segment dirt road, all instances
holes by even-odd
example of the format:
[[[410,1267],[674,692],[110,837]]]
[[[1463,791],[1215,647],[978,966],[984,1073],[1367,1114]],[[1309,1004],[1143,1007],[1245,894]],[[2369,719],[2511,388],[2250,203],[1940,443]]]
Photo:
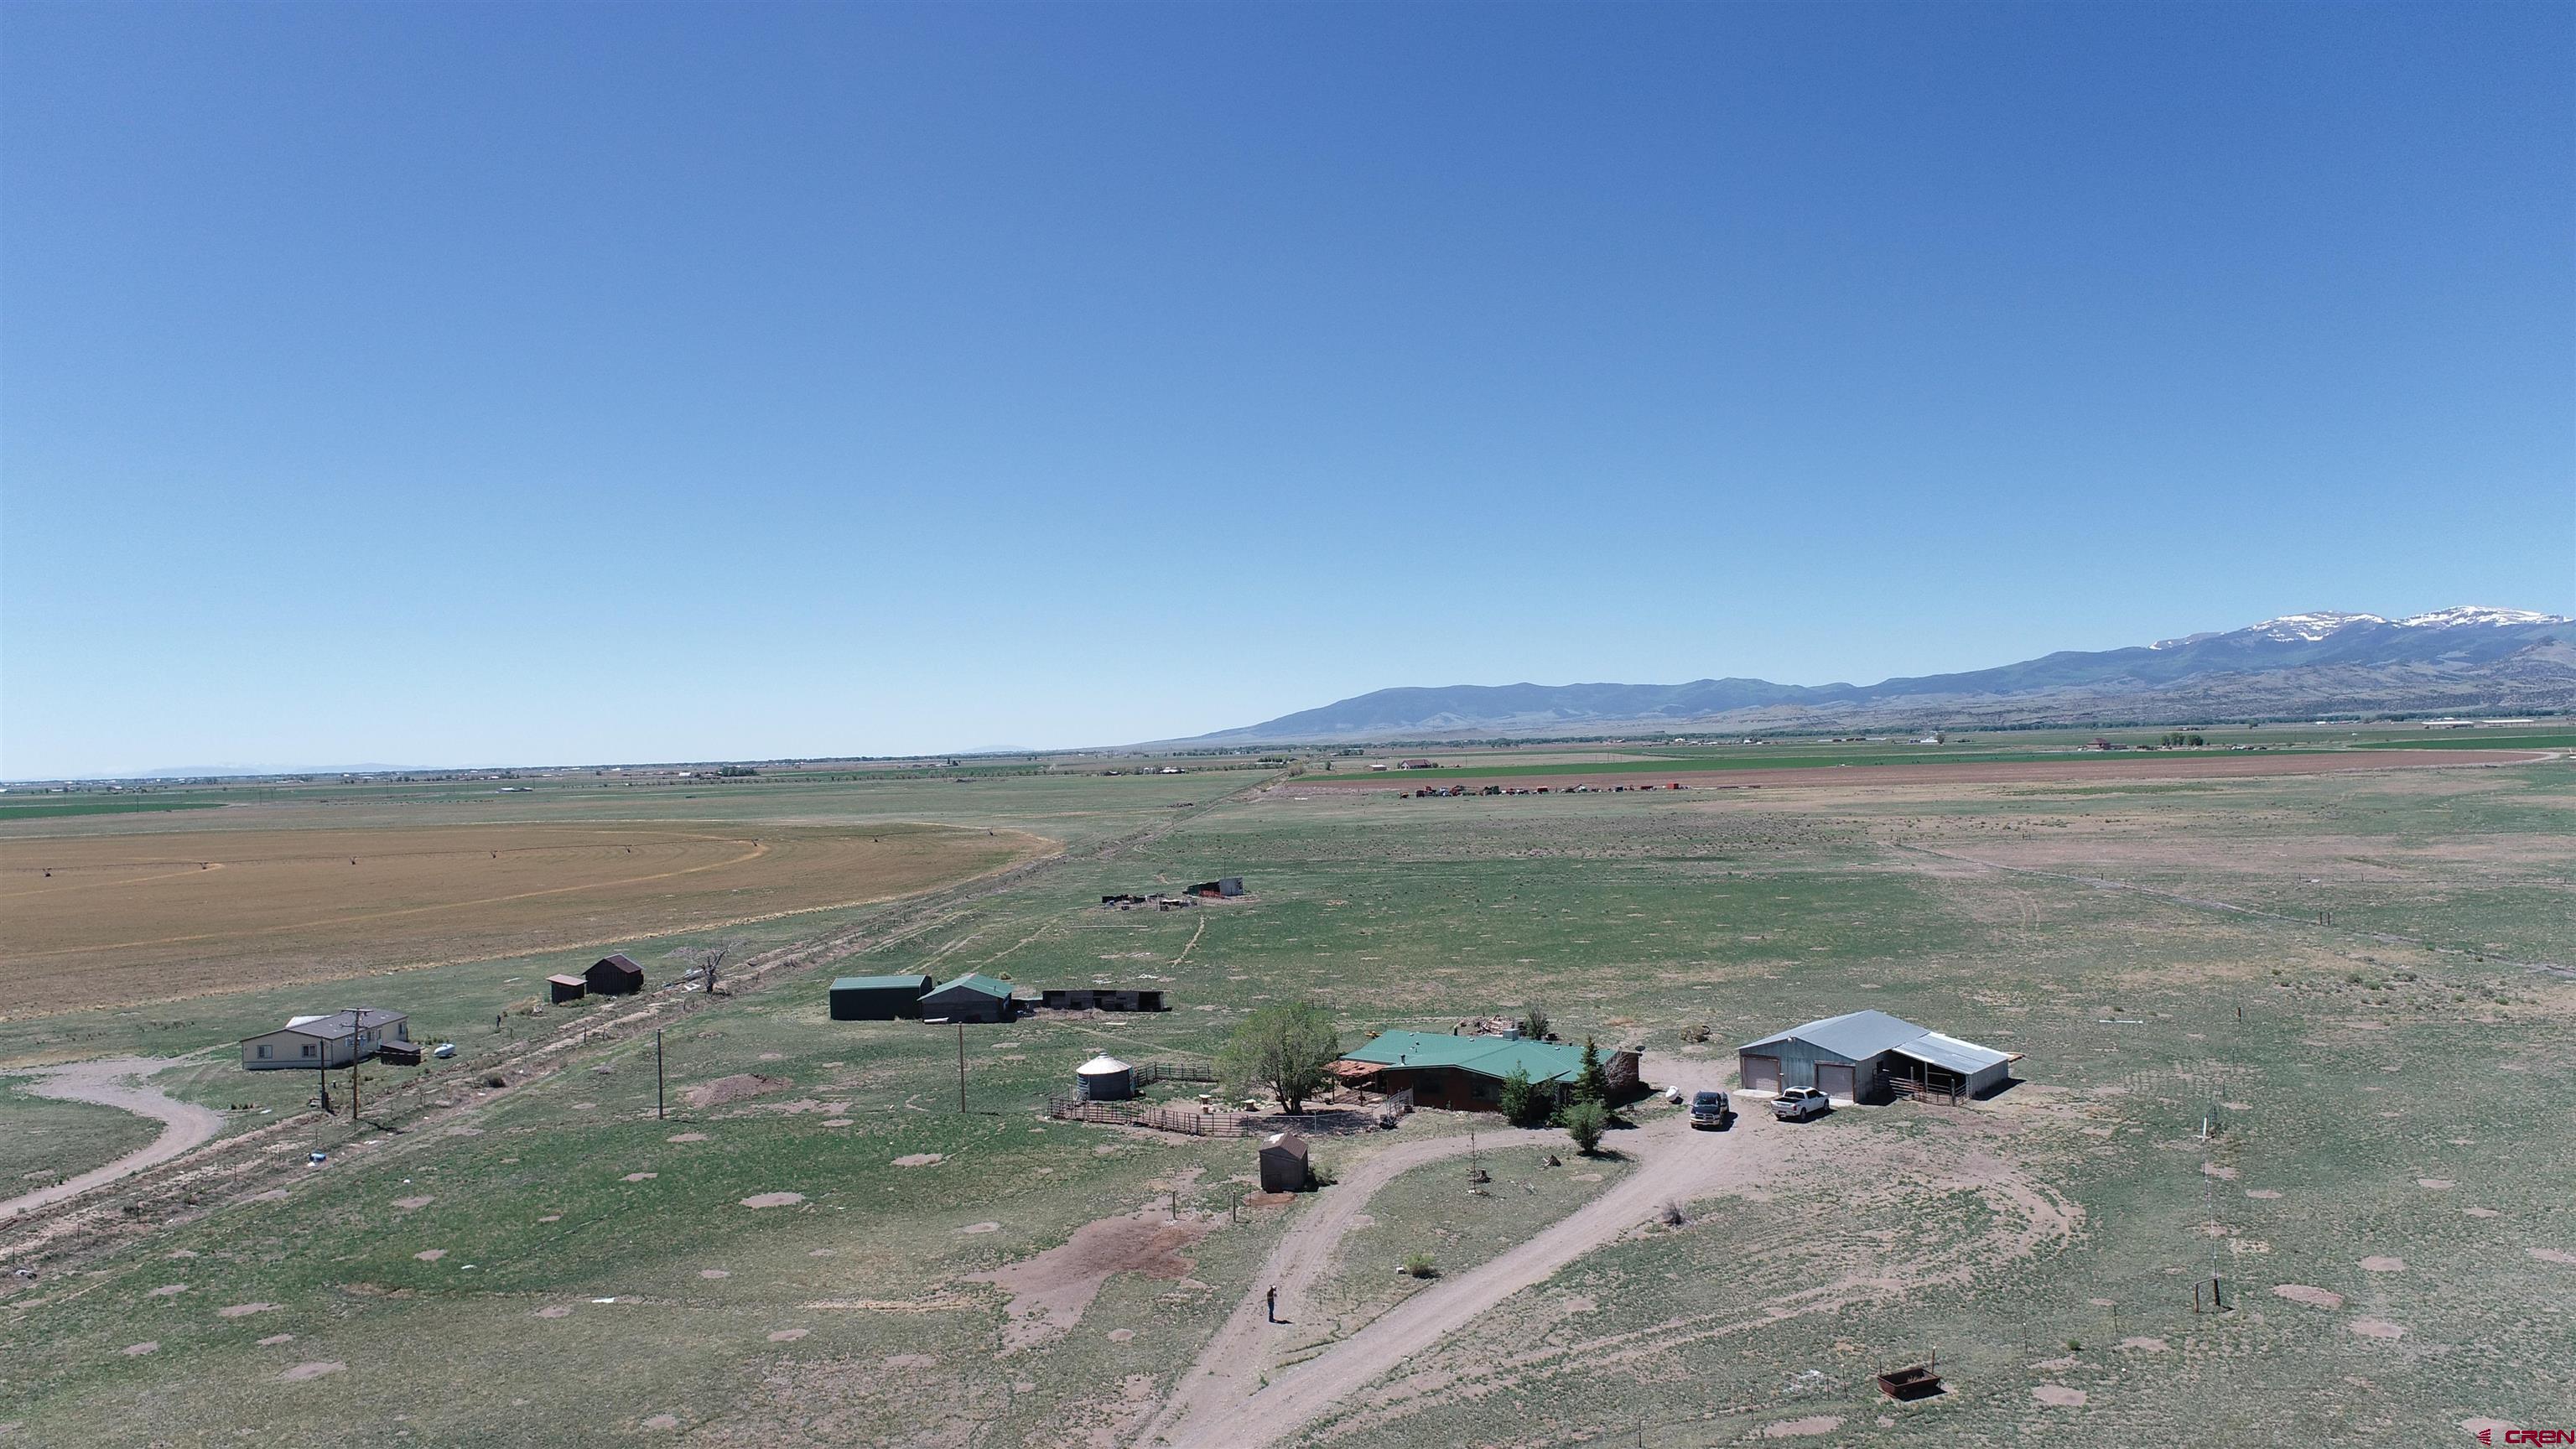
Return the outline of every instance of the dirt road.
[[[222,1116],[213,1110],[172,1099],[141,1080],[175,1063],[168,1059],[118,1057],[42,1069],[35,1081],[18,1088],[33,1095],[105,1105],[157,1119],[168,1125],[150,1145],[58,1184],[0,1202],[0,1220],[68,1198],[169,1159],[211,1140],[221,1128]]]
[[[1398,1148],[1355,1170],[1274,1252],[1269,1271],[1232,1315],[1137,1442],[1174,1449],[1251,1449],[1288,1438],[1365,1387],[1519,1292],[1547,1280],[1567,1264],[1647,1223],[1665,1201],[1690,1201],[1769,1179],[1796,1134],[1781,1132],[1695,1133],[1679,1113],[1635,1131],[1615,1134],[1608,1145],[1640,1161],[1638,1169],[1590,1203],[1528,1240],[1473,1269],[1435,1283],[1305,1362],[1264,1376],[1276,1350],[1265,1351],[1262,1337],[1290,1331],[1264,1323],[1262,1293],[1274,1280],[1282,1285],[1283,1317],[1298,1317],[1306,1284],[1329,1264],[1334,1246],[1370,1193],[1408,1167],[1465,1149],[1453,1139],[1426,1140],[1408,1157]],[[1561,1141],[1561,1135],[1537,1133],[1532,1138]]]

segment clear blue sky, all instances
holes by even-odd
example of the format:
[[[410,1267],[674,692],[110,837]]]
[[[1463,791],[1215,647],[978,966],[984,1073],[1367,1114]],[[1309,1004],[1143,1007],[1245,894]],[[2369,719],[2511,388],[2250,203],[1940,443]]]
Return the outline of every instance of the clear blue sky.
[[[606,761],[1096,744],[1226,728],[1388,684],[1756,677],[1860,681],[2134,643],[2316,607],[2400,613],[2465,602],[2576,612],[2576,9],[2563,4],[1595,5],[37,5],[0,16],[0,771],[18,778],[181,765]]]

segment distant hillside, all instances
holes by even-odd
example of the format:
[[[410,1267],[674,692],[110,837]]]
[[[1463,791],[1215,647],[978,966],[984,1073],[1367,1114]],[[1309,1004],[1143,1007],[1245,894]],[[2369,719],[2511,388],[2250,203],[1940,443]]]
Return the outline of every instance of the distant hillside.
[[[1198,742],[1282,742],[1543,734],[1628,729],[1847,727],[2080,723],[2107,718],[2157,720],[2459,710],[2557,711],[2576,707],[2576,620],[2518,610],[2464,607],[2393,620],[2370,614],[2328,612],[2286,616],[2238,629],[2101,652],[2066,652],[1974,672],[1886,680],[1872,685],[1795,686],[1744,678],[1704,679],[1677,685],[1596,684],[1415,687],[1385,689],[1254,725],[1203,736]]]

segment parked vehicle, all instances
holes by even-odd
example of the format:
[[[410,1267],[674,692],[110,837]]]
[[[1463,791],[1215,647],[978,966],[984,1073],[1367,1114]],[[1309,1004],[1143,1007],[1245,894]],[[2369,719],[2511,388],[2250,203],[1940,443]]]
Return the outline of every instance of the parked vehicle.
[[[1690,1123],[1695,1128],[1723,1129],[1730,1114],[1729,1100],[1726,1093],[1720,1090],[1701,1090],[1696,1093],[1690,1102]]]
[[[456,1056],[458,1047],[453,1043],[441,1043],[434,1048],[431,1054],[436,1058],[445,1059],[450,1059]]]
[[[1831,1102],[1826,1093],[1814,1088],[1789,1088],[1782,1091],[1773,1103],[1774,1116],[1783,1121],[1799,1121],[1822,1115],[1831,1110]]]

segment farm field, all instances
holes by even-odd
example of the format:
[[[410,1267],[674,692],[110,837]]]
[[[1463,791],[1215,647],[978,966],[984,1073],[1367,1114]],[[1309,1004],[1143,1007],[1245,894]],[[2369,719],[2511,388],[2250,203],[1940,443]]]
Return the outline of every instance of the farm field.
[[[2325,751],[2282,750],[2253,753],[2190,750],[2103,754],[1999,752],[1961,756],[1876,755],[1850,758],[1789,754],[1552,765],[1469,766],[1416,771],[1310,776],[1299,783],[1321,789],[1413,789],[1474,782],[1531,786],[1588,784],[1652,789],[1671,783],[1728,788],[1835,784],[1842,770],[1865,770],[1888,783],[1933,784],[2110,778],[2195,779],[2383,771],[2411,767],[2527,763],[2546,757],[2537,751],[2489,748],[2410,755],[2391,750],[2365,754]]]
[[[239,1149],[248,1171],[109,1194],[137,1211],[0,1252],[40,1276],[0,1282],[0,1422],[17,1442],[296,1442],[1132,1445],[1251,1293],[1275,1244],[1347,1186],[1282,1203],[1252,1195],[1250,1144],[1046,1120],[1040,1106],[1088,1056],[1204,1061],[1245,1012],[1296,995],[1327,1003],[1345,1035],[1546,1008],[1561,1033],[1646,1049],[1657,1084],[1734,1086],[1732,1043],[1866,1005],[2023,1055],[2020,1084],[1984,1104],[1847,1109],[1795,1128],[1750,1111],[1732,1133],[1687,1134],[1646,1103],[1604,1164],[1491,1145],[1494,1193],[1471,1194],[1462,1153],[1393,1173],[1310,1276],[1329,1311],[1397,1328],[1654,1173],[1710,1184],[1675,1225],[1636,1211],[1491,1308],[1381,1358],[1323,1413],[1259,1426],[1290,1445],[1812,1442],[1887,1445],[2448,1443],[2466,1422],[2549,1424],[2571,1399],[2576,1230],[2565,1210],[2576,1085],[2576,765],[2553,763],[2233,778],[1914,781],[1881,767],[1817,789],[1416,802],[1293,779],[1231,799],[1196,781],[1024,777],[799,791],[809,819],[894,791],[904,818],[973,829],[1020,828],[1085,845],[992,890],[766,923],[782,964],[731,1001],[658,1003],[671,1116],[657,1119],[652,1033],[606,1035],[494,1090],[482,1064],[544,1024],[522,1021],[417,1082],[385,1068],[390,1130],[279,1110]],[[1020,985],[1157,985],[1176,1005],[1160,1015],[1048,1014],[967,1030],[825,1019],[827,980],[859,970],[996,973]],[[219,1047],[173,1072],[201,1097],[236,1085],[216,1023],[254,991],[173,1010],[72,1012],[0,1026],[0,1060]],[[1315,1158],[1347,1185],[1377,1156],[1486,1124],[1426,1111],[1393,1132],[1318,1141]],[[1242,874],[1249,896],[1172,913],[1103,911],[1101,894]],[[517,991],[532,958],[370,982],[374,994]],[[1876,1396],[1870,1374],[1936,1352],[1954,1393],[1901,1407]],[[1361,1325],[1262,1364],[1263,1381],[1350,1368]],[[2216,1273],[2230,1308],[2195,1314],[2191,1286]],[[827,921],[847,954],[794,960]],[[1440,1278],[1396,1280],[1415,1251],[1441,1262]]]
[[[17,1002],[38,1010],[162,1000],[223,989],[349,975],[354,962],[382,970],[598,945],[884,899],[997,868],[1047,848],[1038,836],[935,826],[709,828],[650,821],[616,823],[206,831],[0,841],[0,964]]]

